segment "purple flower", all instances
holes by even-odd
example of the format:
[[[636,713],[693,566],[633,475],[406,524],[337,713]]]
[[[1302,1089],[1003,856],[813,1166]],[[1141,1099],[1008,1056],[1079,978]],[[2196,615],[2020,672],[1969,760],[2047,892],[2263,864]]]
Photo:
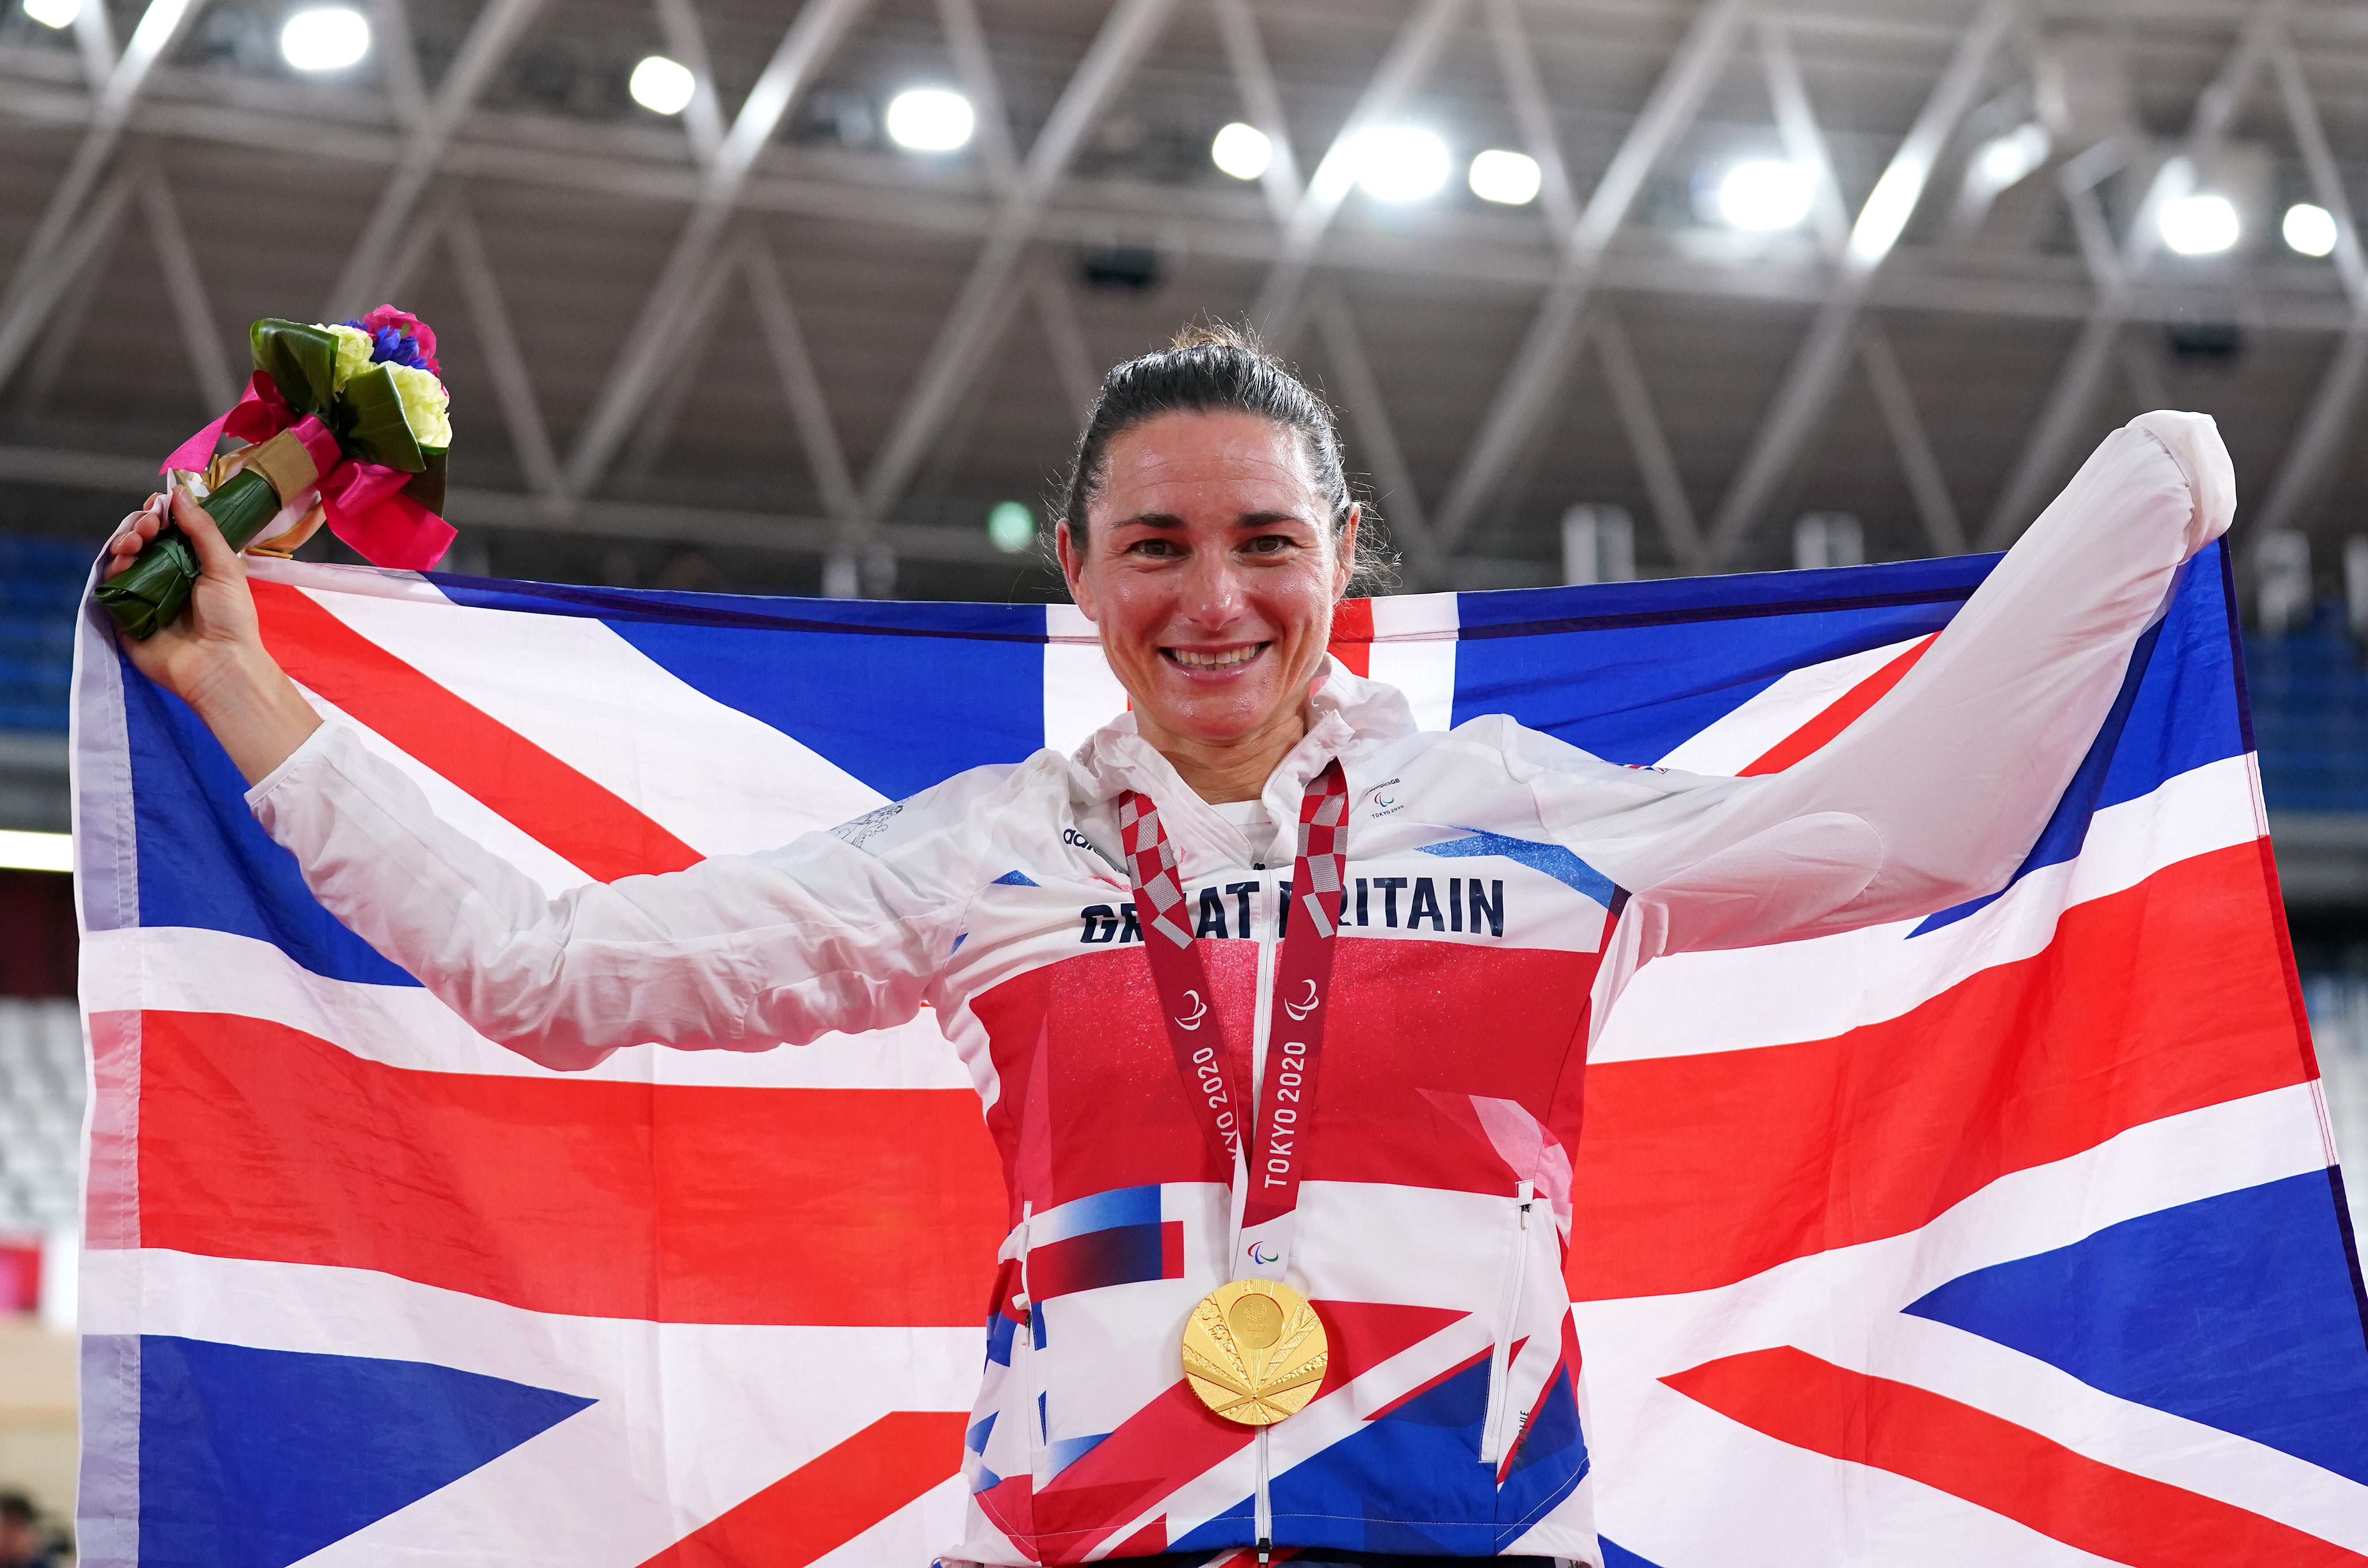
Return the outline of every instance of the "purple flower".
[[[349,320],[346,324],[370,335],[373,341],[373,362],[390,362],[441,374],[434,356],[436,345],[434,333],[417,318],[389,305],[381,305],[362,318]]]

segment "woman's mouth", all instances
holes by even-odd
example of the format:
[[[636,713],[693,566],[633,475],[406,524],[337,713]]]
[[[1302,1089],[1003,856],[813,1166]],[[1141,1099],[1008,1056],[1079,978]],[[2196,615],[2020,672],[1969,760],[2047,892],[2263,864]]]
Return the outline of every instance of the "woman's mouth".
[[[1160,653],[1170,663],[1185,670],[1220,675],[1233,672],[1251,663],[1271,644],[1268,642],[1257,642],[1219,649],[1192,649],[1175,647],[1163,647]]]

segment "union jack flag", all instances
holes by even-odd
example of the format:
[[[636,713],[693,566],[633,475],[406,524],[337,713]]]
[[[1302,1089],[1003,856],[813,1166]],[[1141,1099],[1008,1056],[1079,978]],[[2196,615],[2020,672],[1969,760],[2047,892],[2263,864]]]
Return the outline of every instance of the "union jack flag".
[[[93,1564],[910,1565],[958,1535],[964,1432],[1005,1211],[999,1171],[970,1085],[930,1023],[759,1055],[631,1049],[587,1074],[554,1074],[486,1042],[327,915],[247,812],[237,774],[189,711],[130,670],[95,610],[80,630],[74,718],[85,1000],[95,1065],[84,1278],[84,1561]],[[2368,1564],[2368,1339],[2359,1269],[2269,855],[2221,548],[2192,563],[2049,827],[2002,893],[1920,920],[1773,948],[1658,960],[1623,995],[1595,1051],[1573,1184],[1576,1312],[1608,1564]],[[266,641],[314,701],[421,784],[444,816],[553,890],[762,848],[860,816],[964,768],[1076,744],[1124,702],[1080,617],[1066,608],[790,601],[572,588],[256,562]],[[1897,680],[1992,564],[1970,558],[1815,573],[1349,602],[1335,630],[1343,663],[1404,690],[1427,728],[1504,712],[1617,763],[1739,775],[1783,769],[1835,737]]]

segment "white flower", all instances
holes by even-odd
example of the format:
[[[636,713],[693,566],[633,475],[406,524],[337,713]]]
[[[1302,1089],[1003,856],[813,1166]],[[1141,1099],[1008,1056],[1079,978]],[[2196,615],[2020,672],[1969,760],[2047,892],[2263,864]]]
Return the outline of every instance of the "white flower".
[[[333,371],[333,392],[341,392],[352,378],[369,369],[372,362],[374,340],[370,334],[351,326],[319,324],[320,329],[330,333],[336,340],[336,358]]]
[[[423,369],[388,362],[386,367],[392,376],[404,418],[416,442],[425,449],[448,449],[452,437],[448,415],[449,393],[437,376]]]

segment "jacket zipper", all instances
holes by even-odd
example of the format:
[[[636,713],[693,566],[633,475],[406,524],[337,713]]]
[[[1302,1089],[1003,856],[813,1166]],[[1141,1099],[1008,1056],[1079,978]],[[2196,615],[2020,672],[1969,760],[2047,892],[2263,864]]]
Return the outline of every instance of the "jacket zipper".
[[[1042,1489],[1052,1480],[1048,1471],[1049,1443],[1044,1426],[1046,1412],[1043,1400],[1042,1369],[1038,1366],[1035,1347],[1037,1306],[1032,1294],[1029,1267],[1031,1246],[1032,1201],[1024,1201],[1020,1227],[1020,1303],[1024,1314],[1016,1335],[1015,1362],[1025,1406],[1023,1415],[1030,1438],[1031,1486]]]
[[[1279,930],[1284,909],[1279,894],[1280,876],[1259,869],[1260,904],[1266,915],[1258,943],[1251,1062],[1247,1063],[1252,1112],[1249,1131],[1256,1129],[1260,1065],[1269,1048],[1269,1004],[1280,946]],[[1269,1562],[1272,1538],[1272,1515],[1269,1482],[1269,1440],[1270,1426],[1258,1426],[1255,1438],[1254,1539],[1261,1568]],[[1228,1267],[1229,1278],[1238,1275],[1240,1259],[1230,1260]],[[1239,1244],[1236,1236],[1228,1244]]]
[[[1491,1356],[1489,1401],[1482,1437],[1481,1460],[1493,1466],[1501,1463],[1506,1443],[1505,1430],[1509,1406],[1509,1347],[1524,1289],[1529,1244],[1528,1231],[1534,1185],[1526,1179],[1518,1184],[1514,1239],[1514,1257],[1507,1273],[1504,1291],[1500,1301],[1496,1338]]]

